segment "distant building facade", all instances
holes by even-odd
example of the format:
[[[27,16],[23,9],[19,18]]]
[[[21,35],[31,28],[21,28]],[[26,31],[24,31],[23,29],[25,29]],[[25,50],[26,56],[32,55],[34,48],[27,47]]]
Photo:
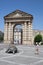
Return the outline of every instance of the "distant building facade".
[[[17,28],[14,30],[14,44],[21,44],[22,43],[22,39],[21,41],[22,37],[22,30]]]

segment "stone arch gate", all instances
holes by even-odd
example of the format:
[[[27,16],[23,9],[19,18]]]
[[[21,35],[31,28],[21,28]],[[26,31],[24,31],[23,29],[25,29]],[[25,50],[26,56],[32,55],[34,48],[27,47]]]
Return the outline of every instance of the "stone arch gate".
[[[13,38],[14,44],[22,44],[22,23],[18,23],[14,25],[13,30]]]
[[[14,31],[13,33],[13,27],[17,24],[22,24],[23,27],[22,28],[23,33],[22,36],[22,44],[32,44],[33,43],[32,36],[33,35],[32,32],[32,22],[33,16],[30,14],[24,12],[20,10],[15,10],[15,11],[5,16],[4,17],[5,22],[4,23],[4,27],[5,25],[4,30],[4,43],[11,43],[12,40],[13,42],[13,35]]]

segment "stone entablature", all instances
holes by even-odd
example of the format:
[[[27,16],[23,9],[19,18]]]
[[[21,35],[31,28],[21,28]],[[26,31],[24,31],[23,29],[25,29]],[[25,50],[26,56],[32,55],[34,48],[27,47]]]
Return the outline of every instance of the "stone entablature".
[[[23,33],[22,34],[22,44],[33,44],[32,38],[33,36],[32,37],[33,33],[32,30],[33,32],[32,27],[32,22],[33,16],[32,15],[19,10],[17,10],[9,14],[4,17],[5,23],[4,27],[5,26],[4,30],[5,28],[4,33],[4,43],[10,43],[12,40],[13,42],[14,36],[13,37],[14,33],[13,29],[14,29],[16,25],[21,24],[23,28],[22,29]]]

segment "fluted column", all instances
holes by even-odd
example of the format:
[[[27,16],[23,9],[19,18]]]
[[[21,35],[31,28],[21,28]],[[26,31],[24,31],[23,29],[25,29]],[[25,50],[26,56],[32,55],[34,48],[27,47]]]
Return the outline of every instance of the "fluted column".
[[[10,44],[11,42],[11,23],[9,23],[8,34],[8,40]]]
[[[33,44],[33,34],[32,23],[31,24],[31,44]]]
[[[32,31],[32,23],[30,22],[28,22],[28,43],[31,44],[32,44],[32,34],[33,36]]]
[[[23,42],[22,40],[23,44],[27,44],[27,23],[26,21],[23,25]]]
[[[4,43],[7,43],[8,39],[8,23],[5,23],[4,26]]]
[[[14,41],[14,28],[15,24],[13,25],[12,23],[11,32],[11,40]]]
[[[13,41],[13,27],[11,27],[11,41]]]

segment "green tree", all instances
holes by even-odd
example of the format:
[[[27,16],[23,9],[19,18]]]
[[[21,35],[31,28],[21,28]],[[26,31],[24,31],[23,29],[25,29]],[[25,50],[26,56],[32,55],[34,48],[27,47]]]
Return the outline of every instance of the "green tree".
[[[3,34],[2,37],[0,34],[0,42],[2,42],[4,38]]]
[[[38,45],[39,43],[40,42],[42,41],[42,36],[43,35],[39,34],[35,36],[34,41],[35,46],[37,41]]]

